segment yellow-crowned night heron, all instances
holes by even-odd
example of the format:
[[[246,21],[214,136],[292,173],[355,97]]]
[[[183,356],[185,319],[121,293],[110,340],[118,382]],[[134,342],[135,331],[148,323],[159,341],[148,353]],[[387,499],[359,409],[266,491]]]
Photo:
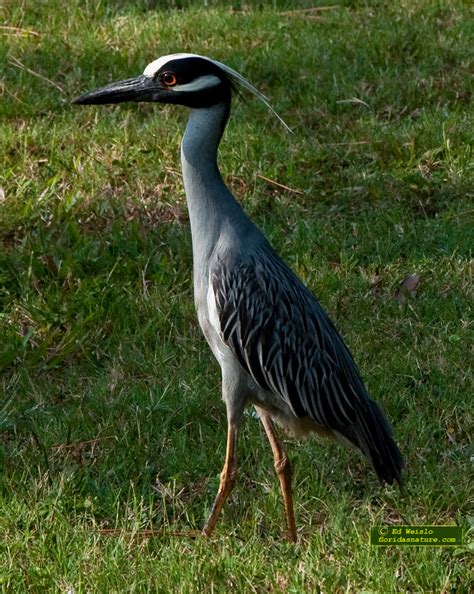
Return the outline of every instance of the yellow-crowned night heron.
[[[317,300],[273,250],[261,232],[245,214],[222,180],[217,164],[217,149],[230,112],[232,90],[239,84],[253,93],[271,109],[265,97],[237,72],[222,63],[195,54],[175,54],[162,57],[148,65],[141,76],[105,86],[74,99],[77,104],[104,104],[130,101],[181,104],[191,109],[181,148],[182,170],[190,218],[194,261],[194,296],[200,326],[222,370],[222,391],[227,410],[228,430],[226,456],[216,500],[203,530],[208,537],[213,530],[221,510],[235,482],[237,470],[236,439],[245,406],[250,403],[256,408],[271,445],[283,495],[290,539],[297,540],[291,491],[291,466],[274,429],[274,421],[292,435],[298,436],[313,432],[323,434],[360,449],[370,460],[381,482],[401,482],[402,458],[389,426],[377,404],[369,398],[353,359],[339,334]]]

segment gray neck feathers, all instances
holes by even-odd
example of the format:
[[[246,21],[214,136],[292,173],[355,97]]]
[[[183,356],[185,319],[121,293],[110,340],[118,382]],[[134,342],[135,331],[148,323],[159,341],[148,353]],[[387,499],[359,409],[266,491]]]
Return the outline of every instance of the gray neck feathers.
[[[208,268],[209,260],[216,245],[220,240],[228,247],[232,242],[231,237],[238,237],[253,226],[222,180],[217,164],[217,150],[229,113],[229,105],[219,104],[209,108],[191,109],[190,115],[181,147],[181,155],[183,178],[189,212],[193,246],[195,291],[207,283]]]

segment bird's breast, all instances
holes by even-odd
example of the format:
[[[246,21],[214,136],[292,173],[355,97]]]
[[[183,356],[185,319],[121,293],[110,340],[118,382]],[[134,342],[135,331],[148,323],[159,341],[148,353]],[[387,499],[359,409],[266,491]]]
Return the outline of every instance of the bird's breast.
[[[221,337],[221,332],[220,323],[214,291],[212,286],[209,282],[206,295],[205,307],[198,311],[198,319],[205,337],[213,353],[221,367],[235,357],[229,347],[223,341]]]

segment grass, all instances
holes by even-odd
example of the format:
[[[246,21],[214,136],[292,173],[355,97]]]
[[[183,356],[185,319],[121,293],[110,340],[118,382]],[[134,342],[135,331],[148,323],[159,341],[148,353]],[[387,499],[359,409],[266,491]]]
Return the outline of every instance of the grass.
[[[474,513],[469,444],[472,433],[472,376],[469,366],[473,174],[472,148],[472,11],[464,1],[333,1],[329,10],[310,13],[297,12],[312,5],[304,1],[263,3],[184,2],[24,2],[8,2],[0,8],[0,61],[3,65],[0,111],[0,335],[1,395],[0,582],[4,592],[199,592],[239,591],[302,592],[469,592],[471,548],[373,550],[367,542],[370,526],[381,523],[458,524],[468,532]],[[212,540],[178,536],[201,528],[217,488],[225,448],[225,412],[219,396],[219,371],[197,326],[192,303],[190,238],[179,168],[179,142],[187,117],[184,109],[149,105],[91,108],[72,107],[69,99],[100,84],[138,74],[150,60],[175,50],[208,54],[238,69],[265,92],[296,134],[291,137],[255,100],[237,101],[221,149],[221,166],[231,188],[285,258],[317,294],[349,343],[374,398],[384,405],[407,461],[406,492],[380,487],[364,459],[336,445],[311,441],[285,443],[295,468],[295,490],[299,543],[294,547],[280,538],[283,524],[280,496],[269,449],[256,419],[247,416],[239,443],[240,477]],[[395,295],[407,273],[421,276],[419,289],[400,302]],[[285,191],[258,175],[302,192]]]

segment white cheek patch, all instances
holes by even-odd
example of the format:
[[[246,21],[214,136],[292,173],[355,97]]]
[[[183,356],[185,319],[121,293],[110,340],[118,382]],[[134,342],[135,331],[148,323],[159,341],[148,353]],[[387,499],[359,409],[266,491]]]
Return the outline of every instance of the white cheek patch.
[[[218,76],[212,75],[206,75],[198,78],[186,84],[176,85],[169,89],[175,91],[188,92],[194,92],[214,87],[221,83],[221,81]]]

